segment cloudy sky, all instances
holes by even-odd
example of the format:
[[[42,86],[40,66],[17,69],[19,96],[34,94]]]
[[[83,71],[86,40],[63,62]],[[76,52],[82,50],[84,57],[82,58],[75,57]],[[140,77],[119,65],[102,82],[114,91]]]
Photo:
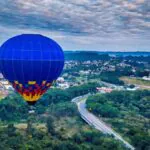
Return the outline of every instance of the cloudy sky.
[[[52,38],[57,41],[61,45],[64,50],[92,50],[107,51],[105,50],[114,51],[150,51],[150,0],[71,0],[6,0],[0,0],[0,44],[9,38],[18,34],[27,33],[39,33],[47,36]]]

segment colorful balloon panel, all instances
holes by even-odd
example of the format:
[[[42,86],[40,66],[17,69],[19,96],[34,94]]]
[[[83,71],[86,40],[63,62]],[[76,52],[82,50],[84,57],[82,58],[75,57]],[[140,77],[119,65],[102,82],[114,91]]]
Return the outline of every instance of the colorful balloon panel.
[[[34,104],[48,89],[48,88],[53,84],[46,81],[42,81],[41,84],[37,84],[36,81],[28,81],[28,83],[24,84],[17,82],[19,81],[14,81],[12,84],[12,85],[17,92],[21,95],[22,95],[25,100],[30,104]]]
[[[44,94],[51,85],[53,81],[57,79],[60,75],[63,69],[64,63],[64,54],[60,46],[54,41],[53,40],[41,35],[31,34],[24,34],[22,35],[16,36],[6,41],[0,48],[0,70],[1,72],[4,76],[13,86],[16,90],[18,92],[24,97],[24,99],[30,103],[37,101],[41,96],[43,94]]]

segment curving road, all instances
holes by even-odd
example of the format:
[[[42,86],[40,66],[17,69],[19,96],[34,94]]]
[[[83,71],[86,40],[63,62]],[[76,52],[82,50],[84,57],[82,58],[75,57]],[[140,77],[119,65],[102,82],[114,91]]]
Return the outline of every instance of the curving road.
[[[113,135],[115,139],[119,140],[124,143],[124,145],[128,148],[132,150],[136,149],[126,141],[117,133],[105,123],[97,117],[91,113],[86,109],[86,102],[85,104],[87,97],[90,95],[88,94],[86,95],[80,96],[73,99],[72,98],[72,102],[76,103],[78,108],[78,110],[83,120],[84,120],[91,126],[104,133],[105,134]]]

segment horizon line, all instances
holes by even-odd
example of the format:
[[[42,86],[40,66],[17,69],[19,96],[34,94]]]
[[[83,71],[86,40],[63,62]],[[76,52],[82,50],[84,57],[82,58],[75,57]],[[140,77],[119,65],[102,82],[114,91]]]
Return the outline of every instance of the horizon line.
[[[143,52],[150,53],[150,51],[141,51],[143,50],[139,51],[138,50],[136,51],[123,51],[115,50],[117,51],[113,50],[63,50],[66,52],[107,52],[105,53],[110,52],[117,52],[124,53],[135,52],[140,53],[138,52]]]

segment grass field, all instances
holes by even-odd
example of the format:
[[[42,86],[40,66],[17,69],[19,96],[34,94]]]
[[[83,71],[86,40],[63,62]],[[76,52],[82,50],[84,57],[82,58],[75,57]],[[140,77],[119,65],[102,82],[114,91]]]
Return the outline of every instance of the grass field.
[[[122,77],[119,79],[123,81],[127,84],[133,84],[138,86],[142,89],[146,89],[150,90],[150,81],[148,81],[138,78]]]
[[[79,132],[87,130],[91,130],[90,126],[89,126],[82,121],[83,120],[79,118],[81,117],[76,116],[78,117],[64,117],[58,118],[60,119],[55,118],[54,125],[55,131],[61,133],[62,137],[66,138],[71,137],[75,134]],[[44,132],[48,132],[47,131],[46,123],[33,123],[33,128],[40,130]],[[15,126],[18,130],[19,131],[23,133],[25,133],[25,132],[27,128],[27,124],[26,122],[24,123],[15,123]],[[0,125],[0,127],[7,127],[7,125]]]

